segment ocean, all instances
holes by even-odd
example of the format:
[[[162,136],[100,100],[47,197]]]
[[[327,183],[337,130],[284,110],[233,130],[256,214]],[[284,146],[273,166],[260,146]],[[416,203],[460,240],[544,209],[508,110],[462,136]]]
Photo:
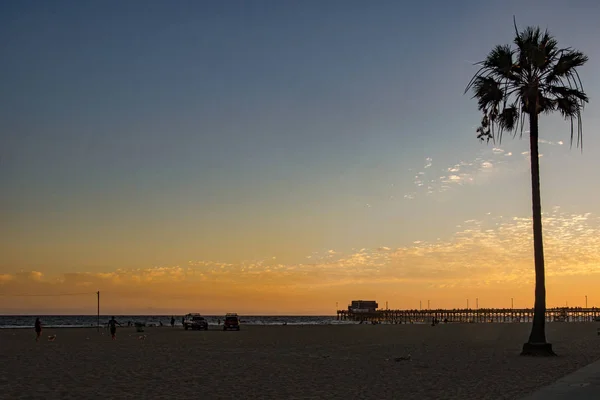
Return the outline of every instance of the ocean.
[[[360,324],[356,321],[348,321],[336,320],[336,316],[251,316],[239,315],[240,321],[243,325],[309,325],[345,325]],[[49,328],[70,328],[97,327],[97,315],[39,315],[42,325]],[[138,322],[143,323],[147,326],[160,326],[161,321],[164,326],[170,325],[171,315],[125,315],[119,316],[115,314],[115,319],[124,326]],[[18,315],[0,315],[0,329],[13,328],[33,328],[36,316]],[[207,321],[209,325],[217,325],[224,320],[224,315],[205,316]],[[571,322],[588,322],[594,320],[589,317],[571,316],[567,319]],[[101,314],[100,319],[101,326],[105,326],[111,316]],[[422,320],[415,320],[410,323],[416,324],[430,324],[429,318]],[[175,315],[176,326],[182,326],[182,316]],[[496,323],[513,323],[518,321],[512,320]],[[546,322],[552,322],[552,318],[547,318]],[[600,316],[597,321],[600,322]],[[525,320],[520,322],[529,322]],[[386,324],[391,322],[382,322]]]
[[[344,324],[356,324],[359,322],[347,321],[338,321],[335,316],[248,316],[240,315],[241,324],[250,325],[321,325]],[[97,324],[97,315],[40,315],[39,317],[44,327],[68,328],[95,327]],[[133,323],[137,322],[144,323],[148,326],[154,325],[159,326],[161,322],[165,325],[170,325],[171,316],[143,315],[127,315],[119,316],[115,315],[115,319],[123,325],[127,326],[129,322]],[[7,316],[0,316],[0,329],[5,328],[33,328],[36,316],[25,316],[19,315]],[[210,325],[217,325],[219,321],[223,322],[224,316],[220,315],[218,316],[204,316]],[[100,315],[100,325],[106,325],[111,316]],[[176,326],[181,326],[182,316],[175,316]]]

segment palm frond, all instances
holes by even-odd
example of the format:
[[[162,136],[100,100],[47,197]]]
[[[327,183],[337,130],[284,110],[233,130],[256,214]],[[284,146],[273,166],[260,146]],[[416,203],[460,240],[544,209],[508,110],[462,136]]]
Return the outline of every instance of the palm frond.
[[[485,72],[487,68],[488,67],[482,66],[473,76],[467,85],[463,93],[464,94],[466,94],[472,88],[475,81],[479,77],[487,75]],[[481,61],[483,62],[478,62],[473,65],[481,66],[485,62]]]
[[[548,114],[556,110],[557,105],[556,104],[556,100],[552,98],[548,97],[546,97],[542,95],[543,96],[539,96],[538,101],[538,107],[539,113],[544,113]]]
[[[545,84],[554,84],[561,78],[571,78],[575,74],[580,87],[582,86],[576,70],[576,68],[583,66],[588,60],[587,56],[580,52],[569,49],[564,49],[553,67],[545,77]]]
[[[581,109],[581,107],[578,101],[572,97],[559,97],[554,100],[556,104],[556,110],[559,111],[562,116],[566,118],[572,118],[577,116]]]
[[[494,75],[507,79],[514,80],[518,80],[519,74],[514,70],[516,69],[513,60],[513,51],[509,45],[498,45],[492,50],[483,63],[484,68],[490,71]]]
[[[544,59],[542,64],[539,69],[543,72],[547,71],[549,66],[553,65],[556,60],[557,56],[560,52],[558,48],[558,43],[550,34],[547,29],[541,40],[540,47],[544,54]]]
[[[486,110],[491,108],[495,105],[498,105],[504,99],[504,93],[499,83],[493,77],[478,77],[473,84],[475,94],[474,95],[478,100],[478,106],[479,110]]]
[[[560,96],[555,98],[556,106],[556,110],[562,115],[565,120],[570,120],[570,145],[573,145],[575,135],[576,133],[576,146],[581,148],[583,151],[583,133],[581,116],[581,112],[583,108],[584,102],[575,95],[570,95],[568,96]],[[577,127],[576,131],[574,128],[575,120]]]
[[[543,65],[544,55],[540,50],[540,45],[541,33],[539,27],[526,27],[513,42],[517,45],[517,50],[519,61],[519,66],[526,72],[528,77],[531,77],[534,68],[538,68],[538,65]]]
[[[487,114],[488,113],[484,113],[479,127],[477,129],[477,138],[482,141],[484,141],[484,140],[489,143],[490,140],[495,141],[495,139],[494,135],[491,130],[490,120]]]
[[[499,128],[498,139],[501,144],[502,139],[502,135],[503,131],[511,132],[515,132],[517,131],[520,118],[520,113],[517,104],[512,104],[512,105],[503,109],[499,114],[497,119]]]
[[[562,86],[550,85],[545,88],[546,92],[550,93],[557,97],[569,97],[577,100],[581,103],[580,105],[582,106],[589,101],[587,94],[582,91],[568,87]]]

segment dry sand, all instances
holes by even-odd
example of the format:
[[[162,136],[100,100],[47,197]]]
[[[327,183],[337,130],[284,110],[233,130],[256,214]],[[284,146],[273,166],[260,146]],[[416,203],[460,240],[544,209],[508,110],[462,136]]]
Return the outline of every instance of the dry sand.
[[[41,342],[35,343],[33,330],[0,330],[0,354],[2,365],[0,376],[0,398],[13,399],[150,399],[154,398],[209,399],[216,398],[273,399],[516,399],[600,358],[600,338],[597,323],[556,323],[547,325],[548,337],[559,356],[555,358],[525,358],[518,355],[530,329],[530,324],[450,324],[433,327],[426,325],[274,326],[243,326],[241,331],[224,332],[215,327],[208,331],[185,331],[179,327],[146,328],[146,340],[139,340],[133,328],[119,328],[117,341],[112,341],[104,329],[102,336],[93,329],[44,329]],[[410,353],[412,361],[393,361]],[[55,342],[47,342],[47,336],[57,334]]]

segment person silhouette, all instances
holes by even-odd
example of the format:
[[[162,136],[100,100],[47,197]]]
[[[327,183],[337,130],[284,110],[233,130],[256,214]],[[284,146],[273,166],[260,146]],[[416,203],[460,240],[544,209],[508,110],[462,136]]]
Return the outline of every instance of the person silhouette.
[[[36,342],[39,341],[41,335],[42,329],[41,323],[39,318],[36,318],[35,323],[36,341]]]
[[[120,327],[122,325],[114,319],[116,318],[113,316],[109,321],[108,323],[110,330],[112,338],[112,340],[116,340],[116,327],[117,323]]]

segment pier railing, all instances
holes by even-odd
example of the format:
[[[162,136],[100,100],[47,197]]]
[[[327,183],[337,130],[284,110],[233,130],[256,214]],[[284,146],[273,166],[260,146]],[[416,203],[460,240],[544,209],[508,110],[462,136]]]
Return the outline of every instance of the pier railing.
[[[337,320],[396,323],[430,323],[435,320],[441,323],[446,322],[462,323],[521,322],[531,322],[533,318],[533,309],[481,309],[438,309],[416,310],[394,310],[384,309],[371,312],[354,312],[347,310],[337,310]],[[600,308],[573,308],[563,307],[561,308],[550,308],[546,310],[546,322],[585,322],[600,321]]]

